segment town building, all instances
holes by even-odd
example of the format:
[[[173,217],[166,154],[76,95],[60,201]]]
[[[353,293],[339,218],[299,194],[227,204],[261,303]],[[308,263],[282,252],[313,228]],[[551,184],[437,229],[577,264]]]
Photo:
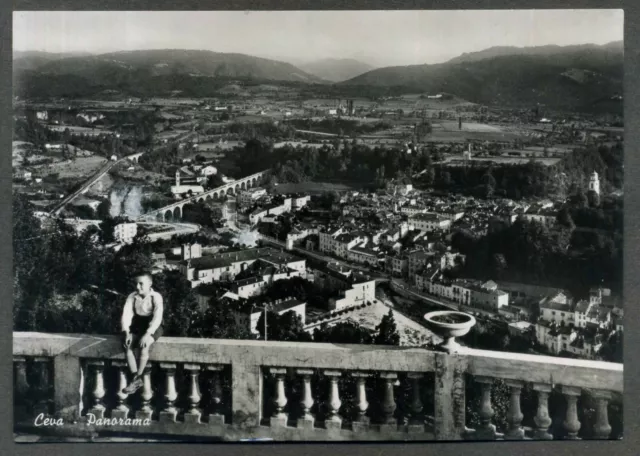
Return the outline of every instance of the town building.
[[[451,226],[451,220],[434,213],[426,213],[422,214],[418,214],[414,215],[409,218],[409,225],[413,227],[412,229],[417,229],[428,232],[432,231],[441,230],[441,231],[448,230]]]
[[[600,195],[600,183],[598,174],[595,170],[591,175],[590,178],[589,185],[588,187],[589,191],[593,191],[597,194]]]
[[[238,194],[237,199],[238,204],[245,207],[247,206],[251,206],[258,200],[262,197],[266,195],[266,189],[257,187],[259,188],[253,188],[246,190],[242,191]]]
[[[137,223],[122,223],[114,226],[114,237],[116,242],[124,244],[129,244],[133,242],[133,240],[137,234]]]
[[[233,281],[242,272],[259,260],[274,267],[287,267],[289,274],[304,276],[306,269],[306,260],[294,256],[287,252],[282,252],[269,247],[218,253],[210,255],[185,259],[180,262],[179,269],[191,283],[193,288],[202,283],[210,283],[218,281]]]

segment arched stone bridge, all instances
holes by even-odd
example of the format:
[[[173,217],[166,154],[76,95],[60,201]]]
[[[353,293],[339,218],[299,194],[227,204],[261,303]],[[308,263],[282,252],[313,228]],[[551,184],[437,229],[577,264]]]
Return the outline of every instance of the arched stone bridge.
[[[181,221],[184,205],[210,200],[222,200],[228,195],[235,195],[239,192],[247,189],[256,187],[265,181],[265,178],[270,174],[271,170],[266,170],[261,172],[257,173],[194,196],[176,202],[158,209],[149,212],[139,217],[138,220],[176,221]]]
[[[144,152],[140,152],[140,153],[133,154],[126,157],[129,160],[133,162],[138,163],[139,162],[139,158],[144,154]]]

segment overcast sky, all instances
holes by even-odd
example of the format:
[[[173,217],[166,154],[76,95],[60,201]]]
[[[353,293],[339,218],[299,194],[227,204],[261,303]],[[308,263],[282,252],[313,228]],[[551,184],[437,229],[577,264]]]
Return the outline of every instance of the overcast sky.
[[[466,52],[478,51],[494,46],[532,46],[552,44],[562,45],[591,43],[602,44],[623,39],[623,11],[619,10],[422,11],[346,11],[258,12],[14,12],[13,33],[13,50],[36,50],[52,52],[73,52],[84,51],[96,53],[124,50],[153,49],[202,49],[223,52],[235,52],[290,61],[294,63],[325,58],[354,58],[375,66],[439,63]]]

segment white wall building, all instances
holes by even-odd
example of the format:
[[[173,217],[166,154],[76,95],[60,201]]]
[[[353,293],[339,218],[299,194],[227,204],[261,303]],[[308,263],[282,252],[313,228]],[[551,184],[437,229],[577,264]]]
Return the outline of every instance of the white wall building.
[[[114,231],[114,237],[117,242],[121,243],[128,244],[132,243],[137,233],[137,223],[122,223],[115,226]]]

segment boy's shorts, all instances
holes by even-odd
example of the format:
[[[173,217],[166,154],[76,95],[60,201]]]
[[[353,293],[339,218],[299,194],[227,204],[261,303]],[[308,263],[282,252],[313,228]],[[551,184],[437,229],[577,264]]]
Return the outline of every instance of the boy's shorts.
[[[140,341],[144,335],[146,333],[152,319],[152,316],[145,317],[137,315],[134,315],[132,322],[129,329],[132,336],[132,341],[131,348],[140,348]],[[151,335],[155,342],[162,336],[163,332],[163,325],[162,322],[155,332]],[[122,341],[124,345],[126,338],[125,334],[123,331],[122,336],[123,340]]]

